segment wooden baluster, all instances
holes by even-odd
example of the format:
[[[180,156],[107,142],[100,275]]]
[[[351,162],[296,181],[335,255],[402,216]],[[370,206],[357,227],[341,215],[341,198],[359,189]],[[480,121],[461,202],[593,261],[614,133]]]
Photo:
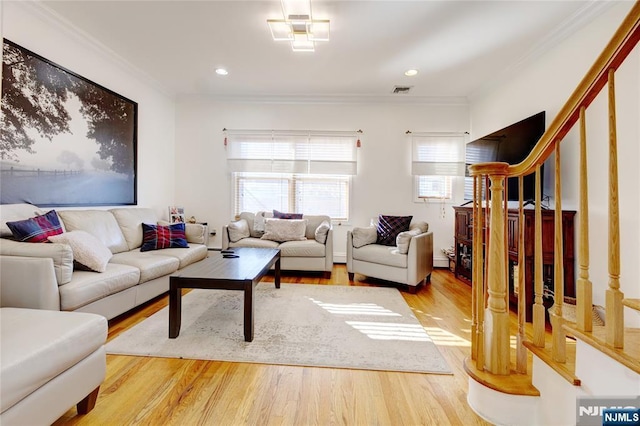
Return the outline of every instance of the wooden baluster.
[[[543,304],[543,275],[542,240],[542,225],[541,202],[540,165],[537,165],[535,175],[535,225],[534,266],[534,304],[532,308],[533,312],[533,344],[538,347],[545,347],[545,308]]]
[[[478,264],[478,249],[480,242],[478,228],[479,223],[478,219],[479,201],[477,188],[479,176],[473,176],[473,201],[472,216],[473,220],[472,227],[472,280],[471,303],[471,360],[477,360],[477,303],[477,289],[480,284],[478,277],[478,270],[480,267]]]
[[[612,68],[608,75],[609,125],[610,145],[609,172],[609,236],[608,241],[609,287],[606,292],[606,342],[616,348],[623,348],[624,327],[623,308],[622,302],[623,294],[620,290],[619,278],[620,274],[620,245],[619,222],[618,186],[616,116],[615,112],[615,93],[614,72]]]
[[[485,269],[484,244],[485,240],[483,232],[484,228],[483,193],[484,180],[482,176],[478,176],[478,190],[477,199],[479,200],[478,205],[477,235],[478,237],[478,249],[477,258],[471,260],[478,266],[476,279],[478,283],[475,290],[476,300],[476,312],[478,317],[477,332],[477,359],[476,367],[480,370],[484,370],[484,318],[485,296]]]
[[[580,194],[579,207],[580,211],[579,250],[579,277],[577,282],[576,305],[576,316],[577,326],[579,330],[590,332],[592,329],[592,284],[589,278],[589,224],[588,201],[587,157],[586,136],[586,124],[585,107],[581,107],[580,112]]]
[[[518,276],[517,284],[518,306],[517,310],[518,318],[518,328],[516,352],[516,371],[523,374],[527,374],[527,351],[523,344],[525,340],[525,331],[524,327],[526,320],[526,309],[524,276],[525,272],[524,234],[525,227],[524,218],[523,189],[523,176],[518,176],[519,198],[518,233]]]
[[[493,374],[508,375],[510,371],[510,349],[509,316],[507,306],[505,302],[505,294],[507,290],[507,282],[505,262],[506,262],[504,247],[505,242],[504,223],[504,215],[502,214],[504,185],[507,163],[496,163],[496,166],[490,175],[491,187],[491,211],[488,256],[489,279],[487,283],[488,291],[487,307],[485,311],[486,324],[485,331],[485,369]]]
[[[563,328],[563,322],[562,306],[564,297],[563,236],[562,213],[561,172],[561,164],[560,143],[558,142],[555,147],[555,201],[554,224],[554,304],[550,312],[550,318],[552,326],[552,356],[555,361],[563,363],[566,362],[566,335]]]

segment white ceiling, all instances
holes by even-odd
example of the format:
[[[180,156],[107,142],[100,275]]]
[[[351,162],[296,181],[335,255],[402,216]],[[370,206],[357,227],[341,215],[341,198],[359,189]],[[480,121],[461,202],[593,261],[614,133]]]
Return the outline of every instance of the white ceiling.
[[[546,49],[601,11],[603,2],[571,1],[334,1],[312,0],[313,18],[331,20],[331,41],[318,43],[314,53],[293,52],[287,42],[272,42],[266,19],[281,17],[280,1],[120,1],[45,1],[44,5],[148,75],[172,95],[205,94],[226,97],[321,97],[330,96],[353,97],[468,97]],[[414,86],[409,94],[391,95],[394,85]],[[229,75],[222,77],[213,73],[216,66],[228,69]],[[413,67],[420,71],[416,77],[406,77],[403,71]]]

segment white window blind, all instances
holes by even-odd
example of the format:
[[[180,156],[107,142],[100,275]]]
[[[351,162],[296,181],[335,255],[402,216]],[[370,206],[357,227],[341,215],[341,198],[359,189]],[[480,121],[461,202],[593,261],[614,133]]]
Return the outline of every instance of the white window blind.
[[[412,151],[412,173],[415,177],[415,196],[417,200],[424,199],[453,199],[453,176],[463,176],[465,171],[465,148],[466,136],[461,133],[421,133],[411,135]]]
[[[229,131],[227,137],[227,159],[228,169],[232,172],[253,172],[307,174],[324,174],[355,175],[357,171],[357,164],[356,137],[355,133],[337,132],[249,131]]]
[[[252,212],[278,210],[286,212],[298,212],[306,214],[317,214],[328,215],[334,220],[348,220],[350,179],[348,175],[326,175],[258,173],[246,172],[237,172],[233,174],[234,194],[234,214],[238,214],[244,211]]]
[[[412,135],[412,174],[420,176],[463,176],[465,168],[465,135],[458,133],[425,133]]]

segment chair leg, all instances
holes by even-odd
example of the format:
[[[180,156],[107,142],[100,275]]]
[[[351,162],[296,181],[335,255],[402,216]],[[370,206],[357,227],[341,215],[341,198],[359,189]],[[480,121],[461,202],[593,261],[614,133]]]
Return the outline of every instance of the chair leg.
[[[93,391],[77,404],[77,412],[82,415],[86,414],[92,410],[95,406],[98,396],[100,386],[93,390]]]
[[[426,278],[426,282],[429,283],[431,282],[431,272]]]
[[[348,277],[349,281],[353,281],[354,279],[354,273],[348,273]]]

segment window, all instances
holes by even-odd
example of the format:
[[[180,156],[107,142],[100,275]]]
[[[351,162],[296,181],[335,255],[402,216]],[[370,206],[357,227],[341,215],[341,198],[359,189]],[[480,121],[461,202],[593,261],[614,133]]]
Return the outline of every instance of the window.
[[[327,214],[335,220],[348,220],[350,176],[357,172],[356,133],[332,132],[295,132],[229,131],[227,146],[227,167],[232,173],[234,213],[276,210],[309,214]]]
[[[234,215],[247,210],[251,212],[277,210],[289,212],[301,212],[307,214],[318,214],[328,215],[335,220],[348,220],[350,177],[346,175],[305,175],[241,172],[237,172],[233,174],[234,190]]]
[[[454,176],[462,176],[464,173],[465,135],[460,133],[423,133],[411,135],[412,141],[412,173],[415,177],[415,200],[436,199],[453,199]]]
[[[416,176],[416,199],[452,199],[452,178],[449,176]]]

